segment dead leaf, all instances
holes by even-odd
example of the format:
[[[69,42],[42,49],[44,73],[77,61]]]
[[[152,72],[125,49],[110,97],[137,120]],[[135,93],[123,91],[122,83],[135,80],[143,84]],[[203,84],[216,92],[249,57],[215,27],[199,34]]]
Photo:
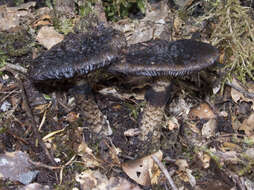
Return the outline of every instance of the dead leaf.
[[[53,46],[60,42],[64,39],[64,35],[60,34],[59,33],[55,31],[54,27],[43,26],[39,31],[37,36],[36,39],[38,42],[46,48],[49,49]]]
[[[29,184],[19,189],[20,190],[50,190],[50,187],[46,185],[42,185],[37,183],[32,183],[30,184]]]
[[[224,152],[229,151],[241,151],[242,149],[242,147],[234,143],[228,142],[224,142],[221,148]]]
[[[238,156],[237,152],[233,151],[221,152],[223,151],[217,151],[213,153],[219,158],[220,162],[221,160],[221,165],[224,165],[224,162],[231,162],[229,163],[235,164],[239,163],[240,159],[239,158],[239,154]]]
[[[151,185],[151,179],[153,179],[155,173],[156,173],[156,176],[158,176],[158,173],[157,172],[153,173],[152,172],[152,171],[157,171],[156,169],[154,170],[154,166],[158,168],[157,164],[155,163],[151,156],[153,155],[157,157],[161,162],[163,154],[159,149],[159,151],[152,154],[136,160],[133,160],[123,163],[122,166],[123,171],[132,179],[141,185],[147,186]]]
[[[189,184],[190,183],[192,187],[196,186],[196,180],[194,176],[192,174],[192,170],[188,169],[186,169],[186,173],[188,177],[189,180]]]
[[[248,118],[244,120],[239,129],[239,130],[243,130],[247,136],[251,136],[254,135],[254,113],[252,113]]]
[[[183,159],[179,159],[175,161],[175,163],[178,167],[180,171],[185,171],[187,167],[188,168],[189,167],[187,161]]]
[[[27,154],[23,152],[19,151],[15,151],[17,152],[7,152],[4,154],[0,154],[0,178],[12,180],[10,181],[18,181],[23,184],[28,184],[32,182],[39,172],[40,171],[35,170],[33,171],[32,169],[33,167],[29,161],[30,160]]]
[[[238,103],[238,101],[242,102],[243,101],[248,102],[252,102],[252,110],[254,110],[254,99],[248,98],[244,96],[242,92],[239,91],[234,89],[235,88],[231,88],[231,96],[234,102],[237,103]],[[253,81],[246,84],[247,89],[248,87],[247,91],[250,93],[254,93],[254,83]],[[232,84],[235,86],[239,88],[244,90],[243,88],[238,81],[234,78],[233,77]]]
[[[43,25],[50,25],[52,23],[50,15],[46,14],[44,15],[43,15],[38,19],[35,21],[34,22],[32,25],[34,27],[40,26]]]
[[[5,31],[15,27],[19,26],[21,18],[30,14],[30,7],[34,7],[36,4],[36,2],[29,2],[27,3],[21,4],[20,6],[14,7],[8,7],[5,5],[0,6],[0,31]]]
[[[184,21],[178,16],[176,16],[175,20],[174,18],[174,23],[173,23],[175,31],[177,32],[175,33],[179,33],[181,30],[184,24]]]
[[[207,154],[203,152],[198,152],[198,154],[197,154],[199,159],[202,163],[203,168],[209,168],[210,164],[211,157]]]
[[[203,127],[201,131],[202,135],[203,136],[207,138],[209,138],[215,135],[215,131],[216,129],[217,123],[216,119],[209,119],[209,121],[203,125]]]
[[[137,136],[139,133],[140,135],[140,129],[138,128],[130,128],[132,129],[128,129],[128,130],[124,132],[124,136],[130,136],[128,137]]]
[[[179,168],[177,172],[178,172],[180,178],[185,182],[189,182],[193,188],[196,184],[196,181],[194,176],[192,174],[192,170],[189,169],[189,166],[186,160],[182,159],[179,159],[175,161],[175,163],[178,167]]]
[[[84,167],[90,168],[94,168],[100,166],[98,167],[102,167],[101,164],[100,160],[96,158],[93,154],[92,149],[89,148],[87,144],[84,140],[84,138],[78,148],[78,155],[81,156],[82,159],[84,164]]]
[[[254,159],[254,148],[249,148],[244,152],[246,153],[244,153],[246,158],[253,161]]]
[[[168,119],[167,120],[166,125],[167,127],[170,131],[176,129],[178,129],[180,126],[177,119],[175,118],[177,117],[172,117]]]
[[[70,114],[69,112],[65,118],[67,121],[72,122],[76,121],[79,117],[79,113],[74,112],[70,112]]]
[[[189,114],[189,118],[192,119],[197,119],[195,118],[202,119],[211,119],[216,118],[216,116],[210,106],[206,103],[203,103],[198,106],[191,109]]]
[[[123,178],[119,177],[111,177],[108,181],[108,179],[105,175],[101,174],[98,170],[93,171],[91,170],[86,170],[80,174],[76,175],[76,181],[78,181],[81,185],[81,190],[103,190],[107,189],[114,190],[142,190],[141,188],[136,185],[131,183],[127,180]]]

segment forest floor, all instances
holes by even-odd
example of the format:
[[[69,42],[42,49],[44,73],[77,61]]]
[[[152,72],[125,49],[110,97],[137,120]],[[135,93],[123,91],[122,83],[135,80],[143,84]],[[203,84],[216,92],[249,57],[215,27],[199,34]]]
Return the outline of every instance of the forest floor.
[[[214,1],[213,4],[206,1],[175,1],[179,3],[159,1],[148,4],[145,14],[137,13],[130,14],[128,18],[119,18],[114,22],[108,21],[101,3],[89,4],[92,12],[97,16],[99,21],[120,30],[125,34],[128,44],[160,38],[172,41],[185,38],[192,38],[206,42],[218,48],[220,55],[217,65],[192,76],[172,79],[173,86],[169,101],[165,108],[165,113],[159,127],[162,134],[158,150],[149,149],[150,143],[138,139],[140,117],[146,103],[144,99],[145,90],[157,79],[146,79],[141,82],[132,77],[123,78],[98,71],[89,74],[89,83],[93,90],[91,101],[99,112],[98,118],[105,118],[109,124],[100,133],[88,123],[85,116],[88,106],[86,97],[80,98],[71,90],[73,82],[67,85],[65,83],[53,88],[48,85],[40,87],[34,85],[27,73],[33,59],[62,40],[70,32],[87,32],[95,23],[93,17],[85,16],[86,6],[70,1],[57,1],[53,7],[50,1],[28,1],[19,4],[13,0],[0,2],[0,189],[100,189],[125,190],[172,189],[172,185],[167,175],[169,174],[177,189],[214,190],[254,190],[254,65],[254,18],[253,1],[245,1],[229,0],[224,2]]]

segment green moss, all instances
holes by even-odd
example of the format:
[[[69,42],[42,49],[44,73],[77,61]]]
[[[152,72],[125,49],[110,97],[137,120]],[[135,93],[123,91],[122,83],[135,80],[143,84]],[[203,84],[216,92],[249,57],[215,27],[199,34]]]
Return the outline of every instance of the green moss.
[[[221,51],[225,53],[225,68],[227,73],[226,80],[231,80],[232,76],[236,76],[239,80],[245,83],[248,77],[254,81],[253,70],[254,72],[254,56],[253,52],[254,34],[253,35],[254,22],[249,15],[250,9],[246,7],[241,6],[239,0],[228,0],[226,1],[217,1],[212,4],[213,8],[208,12],[209,13],[200,19],[203,20],[216,20],[215,27],[212,33],[211,37],[211,41],[213,45],[217,46]]]
[[[74,32],[73,31],[74,24],[73,19],[69,18],[61,17],[62,16],[57,16],[53,18],[53,23],[54,27],[57,31],[66,35],[67,34],[70,32]]]
[[[35,44],[34,39],[31,35],[32,31],[29,29],[24,28],[16,32],[10,33],[4,32],[0,33],[0,56],[2,61],[7,59],[3,58],[3,56],[8,56],[6,55],[17,57],[15,56],[20,56],[25,55],[31,51],[31,49]]]
[[[106,13],[106,15],[109,20],[116,21],[123,18],[128,17],[132,11],[136,8],[142,13],[144,14],[146,9],[146,0],[130,0],[132,1],[124,0],[106,0],[108,1],[103,1],[103,5]]]

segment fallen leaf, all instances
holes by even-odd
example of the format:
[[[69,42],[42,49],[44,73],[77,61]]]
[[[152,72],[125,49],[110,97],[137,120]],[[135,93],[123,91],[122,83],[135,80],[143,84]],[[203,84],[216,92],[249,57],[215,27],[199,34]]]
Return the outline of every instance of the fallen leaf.
[[[242,149],[242,147],[234,143],[228,142],[224,142],[222,145],[221,149],[225,152],[228,151],[241,151]]]
[[[67,121],[72,122],[76,121],[79,117],[79,113],[74,112],[70,112],[70,114],[69,112],[65,118]]]
[[[33,27],[35,27],[43,25],[50,25],[51,23],[51,19],[50,15],[46,14],[45,15],[41,15],[41,17],[35,21],[34,20]]]
[[[187,161],[183,159],[179,159],[175,161],[175,163],[178,167],[180,171],[185,171],[187,167],[188,168],[189,167]]]
[[[180,126],[177,119],[175,118],[177,117],[172,117],[168,119],[167,120],[166,125],[169,130],[171,130],[178,129]]]
[[[93,155],[92,149],[89,148],[87,144],[84,140],[85,139],[83,139],[78,148],[78,155],[81,156],[82,161],[83,159],[84,167],[90,168],[94,168],[100,166],[101,168],[101,164],[99,160]]]
[[[19,26],[21,18],[30,14],[30,7],[34,7],[36,4],[36,2],[29,2],[27,3],[21,4],[20,6],[14,7],[8,7],[5,5],[0,6],[0,31],[5,31],[15,27]]]
[[[121,177],[112,177],[108,180],[107,176],[102,174],[97,170],[93,171],[91,170],[87,170],[85,171],[84,171],[80,174],[76,175],[76,181],[78,181],[79,182],[81,186],[81,190],[104,190],[108,189],[113,190],[143,190],[138,186]]]
[[[254,113],[252,113],[248,118],[244,120],[239,129],[239,130],[243,130],[247,136],[251,136],[254,135]]]
[[[140,129],[138,128],[130,128],[132,129],[128,129],[128,130],[124,132],[124,136],[130,136],[128,137],[137,136],[139,133],[140,135]]]
[[[30,160],[27,154],[23,152],[19,151],[15,151],[17,152],[7,152],[4,154],[0,154],[0,178],[12,180],[10,181],[18,181],[23,184],[28,184],[32,182],[39,172],[40,171],[35,170],[33,171],[32,169],[33,167],[29,161]]]
[[[211,119],[216,118],[216,116],[209,105],[207,103],[203,103],[198,106],[191,109],[189,114],[189,118],[192,119]]]
[[[210,164],[211,157],[207,154],[203,152],[198,152],[198,154],[197,154],[199,159],[202,163],[203,168],[209,168]]]
[[[32,183],[30,184],[29,184],[19,189],[20,190],[50,190],[50,187],[46,185],[42,185],[37,183]]]
[[[237,152],[233,151],[221,152],[223,151],[215,151],[213,154],[217,156],[219,159],[221,163],[219,164],[224,165],[224,162],[229,162],[233,164],[235,164],[239,163],[240,159],[239,158],[239,154],[238,156]]]
[[[201,132],[203,137],[209,138],[215,135],[215,131],[216,129],[217,123],[216,119],[209,119],[209,121],[203,125]]]
[[[186,169],[186,173],[188,177],[189,181],[189,182],[193,188],[194,187],[196,186],[196,180],[194,176],[192,174],[192,170],[188,169]]]
[[[154,161],[151,156],[153,155],[157,157],[161,162],[163,154],[159,149],[159,151],[152,154],[136,160],[133,160],[123,163],[122,166],[123,171],[132,179],[141,185],[147,186],[151,185],[151,179],[153,179],[154,174],[151,172],[154,171],[158,171],[156,170],[157,169],[153,170],[154,167],[157,167],[157,165]],[[156,176],[158,175],[157,173]]]
[[[254,159],[254,148],[248,148],[245,152],[244,154],[246,158],[253,161]]]
[[[236,90],[233,88],[231,88],[231,96],[234,102],[237,103],[238,103],[238,101],[242,102],[243,101],[248,102],[252,102],[252,110],[254,110],[254,99],[249,98],[245,97],[243,93],[238,90]],[[254,85],[253,81],[246,84],[247,89],[248,87],[247,91],[250,93],[254,93]],[[238,81],[234,78],[233,77],[232,84],[235,86],[239,88],[244,90],[243,88]]]
[[[55,31],[54,27],[44,26],[39,30],[39,31],[36,38],[37,41],[46,48],[49,49],[53,46],[60,42],[64,39],[64,35],[60,34],[59,33]]]

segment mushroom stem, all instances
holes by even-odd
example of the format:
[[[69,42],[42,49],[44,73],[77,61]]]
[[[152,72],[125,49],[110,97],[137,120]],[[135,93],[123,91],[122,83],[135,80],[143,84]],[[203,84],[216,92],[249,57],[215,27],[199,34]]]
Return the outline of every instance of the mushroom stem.
[[[169,99],[172,85],[172,81],[164,81],[160,80],[155,82],[151,88],[146,91],[145,98],[147,103],[141,116],[140,125],[141,134],[139,135],[140,140],[147,141],[150,137],[151,139],[151,144],[156,147],[153,149],[157,149],[156,146],[160,144],[159,142],[161,134],[160,130],[163,122],[164,113],[164,109]]]
[[[94,94],[93,94],[92,90],[88,84],[82,84],[73,88],[73,92],[74,90],[75,92],[76,105],[79,105],[81,112],[80,113],[83,120],[84,118],[84,123],[94,132],[92,133],[98,134],[98,137],[102,138],[106,136],[108,136],[112,134],[112,130],[106,116],[102,113],[95,100]]]

